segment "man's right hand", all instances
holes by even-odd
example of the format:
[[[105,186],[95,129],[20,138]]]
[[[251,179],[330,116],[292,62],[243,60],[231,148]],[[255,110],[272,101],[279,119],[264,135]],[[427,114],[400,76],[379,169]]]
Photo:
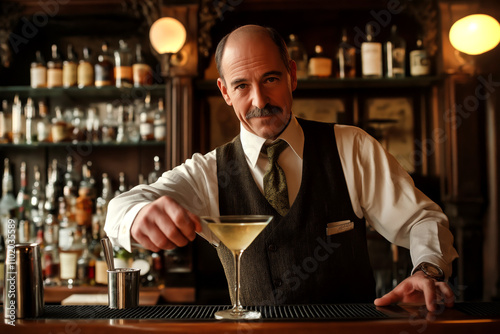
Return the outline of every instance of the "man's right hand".
[[[200,221],[198,217],[182,207],[173,199],[167,196],[162,196],[141,209],[134,220],[131,227],[131,237],[137,242],[146,248],[154,252],[164,249],[172,249],[187,245],[189,241],[193,241],[196,236],[196,232],[200,232],[202,229]]]

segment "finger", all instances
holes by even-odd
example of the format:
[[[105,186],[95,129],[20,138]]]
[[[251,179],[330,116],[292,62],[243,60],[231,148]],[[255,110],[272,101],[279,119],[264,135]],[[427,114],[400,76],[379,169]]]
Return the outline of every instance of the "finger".
[[[201,222],[198,216],[188,211],[187,210],[188,215],[189,215],[192,222],[194,223],[195,229],[196,232],[200,232],[202,231],[202,227]]]
[[[174,221],[175,224],[182,234],[190,241],[194,240],[196,236],[196,222],[191,218],[195,215],[190,214],[190,212],[184,209],[181,209],[178,215]]]
[[[428,311],[432,312],[436,311],[436,290],[435,281],[432,279],[427,279],[423,280],[420,287],[422,292],[423,292],[426,305]]]
[[[447,283],[443,282],[439,282],[436,284],[441,293],[443,297],[444,301],[446,307],[453,307],[455,299],[455,296],[452,289],[451,289]]]
[[[167,239],[158,241],[167,248],[168,244],[167,241],[172,242],[175,246],[182,247],[186,245],[189,241],[178,228],[177,226],[171,218],[165,215],[157,225],[158,227],[166,238]]]
[[[392,291],[379,298],[375,299],[374,304],[377,306],[386,306],[391,304],[396,303],[402,300],[402,296],[398,294],[395,290]]]

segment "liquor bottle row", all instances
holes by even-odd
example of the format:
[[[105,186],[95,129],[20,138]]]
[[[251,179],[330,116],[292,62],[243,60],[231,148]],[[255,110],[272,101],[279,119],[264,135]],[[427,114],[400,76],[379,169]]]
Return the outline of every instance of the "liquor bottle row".
[[[103,143],[137,143],[141,141],[165,141],[166,126],[163,100],[159,99],[157,105],[152,105],[149,93],[143,102],[125,105],[101,104],[83,109],[77,106],[63,110],[57,105],[51,114],[43,100],[38,101],[38,108],[32,98],[28,98],[24,106],[17,94],[10,107],[8,101],[4,100],[0,112],[0,143],[22,144],[70,142],[76,143],[80,142]]]
[[[297,36],[293,34],[289,36],[287,47],[290,57],[297,63],[297,78],[302,79],[310,77],[317,78],[336,77],[341,79],[358,77],[369,78],[401,78],[406,76],[406,62],[409,58],[410,76],[423,76],[431,74],[431,62],[421,37],[417,38],[416,45],[407,55],[407,44],[404,38],[400,36],[396,24],[391,27],[390,37],[385,41],[380,41],[376,38],[380,33],[382,28],[367,23],[365,34],[360,30],[356,31],[354,38],[350,39],[346,29],[342,29],[342,36],[334,57],[330,57],[325,54],[321,45],[315,45],[314,54],[309,57],[307,50]],[[357,66],[357,53],[360,53],[361,66]],[[356,72],[359,67],[362,73]]]
[[[141,45],[137,43],[134,58],[125,40],[120,40],[118,48],[112,53],[107,42],[103,42],[100,52],[95,61],[93,61],[88,47],[83,47],[82,56],[78,58],[71,43],[67,47],[67,53],[64,60],[56,44],[51,45],[51,57],[46,63],[40,51],[36,51],[35,60],[31,63],[30,74],[30,84],[32,88],[78,87],[82,88],[91,86],[102,87],[107,86],[126,87],[150,85],[153,83],[153,72],[150,66],[145,63]]]
[[[83,163],[81,176],[75,169],[72,158],[68,155],[65,169],[61,168],[55,158],[47,170],[47,183],[42,183],[42,172],[38,166],[33,166],[33,182],[30,188],[27,183],[28,165],[23,161],[19,167],[19,190],[14,198],[13,175],[8,157],[4,161],[4,172],[2,180],[2,196],[0,200],[0,249],[4,244],[4,240],[12,240],[16,242],[33,242],[41,244],[43,276],[46,285],[82,285],[107,284],[107,268],[100,240],[105,235],[103,229],[109,201],[115,196],[128,190],[123,172],[119,174],[119,188],[113,193],[111,178],[106,172],[102,174],[102,191],[97,195],[96,180],[93,175],[91,162]],[[160,285],[162,276],[157,274],[152,275],[153,271],[161,271],[163,262],[153,265],[155,255],[141,248],[126,257],[130,259],[145,261],[151,266],[146,267],[144,262],[141,268],[145,268],[141,274],[144,285]],[[160,177],[160,158],[155,157],[155,167],[146,180],[140,176],[139,183],[153,183]],[[0,264],[4,262],[5,249],[0,250]],[[126,252],[117,248],[117,256]]]

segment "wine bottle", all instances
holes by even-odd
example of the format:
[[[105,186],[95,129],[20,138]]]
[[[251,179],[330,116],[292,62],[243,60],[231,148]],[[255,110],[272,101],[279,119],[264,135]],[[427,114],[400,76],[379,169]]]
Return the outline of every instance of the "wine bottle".
[[[332,72],[332,60],[324,54],[322,46],[316,44],[315,49],[315,54],[310,58],[309,63],[308,71],[310,77],[316,77],[323,78],[330,77]]]
[[[337,77],[343,79],[348,78],[352,78],[356,77],[356,51],[354,47],[348,43],[348,39],[347,30],[343,27],[341,41],[338,48],[337,55],[337,67],[338,65]]]
[[[51,48],[52,54],[52,58],[48,61],[47,66],[47,87],[50,88],[58,87],[62,87],[63,83],[63,69],[62,71],[63,65],[58,50],[57,45],[53,44]]]
[[[391,34],[390,38],[386,43],[386,77],[391,78],[398,78],[405,77],[406,42],[398,33],[397,26],[393,25],[391,28]]]
[[[383,74],[382,69],[382,43],[375,41],[374,27],[370,24],[366,24],[366,40],[361,45],[362,76],[365,78],[381,78]]]

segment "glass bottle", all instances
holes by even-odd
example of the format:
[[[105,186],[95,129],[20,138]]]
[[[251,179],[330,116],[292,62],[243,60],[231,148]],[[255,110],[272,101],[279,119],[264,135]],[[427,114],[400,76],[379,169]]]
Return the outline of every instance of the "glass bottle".
[[[57,105],[55,108],[55,116],[52,120],[51,128],[52,140],[55,143],[67,141],[69,136],[68,135],[68,125],[63,116],[61,108]]]
[[[58,209],[58,204],[57,202],[59,197],[64,195],[63,194],[60,183],[59,172],[56,159],[53,159],[51,165],[48,169],[48,181],[45,188],[45,196],[44,209],[46,213],[56,214]]]
[[[102,142],[105,143],[110,143],[116,141],[117,135],[117,126],[118,128],[116,117],[115,117],[113,105],[109,102],[106,106],[106,114],[102,127]]]
[[[382,70],[382,43],[375,41],[374,27],[370,24],[366,24],[366,40],[361,45],[362,76],[365,78],[381,78],[383,73]]]
[[[91,62],[90,56],[90,52],[88,47],[83,47],[83,55],[78,64],[77,71],[77,84],[79,88],[88,87],[94,85],[94,68]]]
[[[113,197],[112,185],[107,173],[103,173],[102,176],[102,191],[101,196],[97,199],[97,203],[100,205],[104,215],[105,217],[107,213],[107,208],[109,203]]]
[[[62,87],[63,83],[63,72],[62,68],[63,66],[58,50],[57,45],[53,44],[51,48],[52,53],[52,57],[47,63],[47,87],[50,88],[58,87]]]
[[[295,61],[297,69],[296,73],[298,79],[302,79],[307,78],[308,74],[308,56],[304,45],[300,42],[295,34],[289,34],[289,42],[287,46],[288,53],[291,59]]]
[[[8,228],[7,229],[9,220],[14,219],[16,214],[17,204],[16,200],[13,194],[13,178],[10,172],[10,163],[8,158],[4,158],[4,171],[2,181],[2,196],[0,200],[0,222],[2,226],[3,230],[3,235],[7,238],[9,237]]]
[[[152,263],[151,255],[150,252],[142,248],[134,250],[133,261],[131,267],[133,268],[140,269],[140,285],[144,287],[149,286],[148,275],[150,274]]]
[[[126,127],[127,137],[131,143],[137,143],[141,141],[140,130],[139,117],[136,116],[135,110],[133,105],[129,105],[128,107],[127,114],[128,114],[127,118]]]
[[[36,228],[31,218],[31,214],[30,197],[27,190],[27,171],[26,162],[22,161],[20,168],[20,185],[16,200],[17,205],[18,209],[18,241],[24,243],[31,242],[35,242],[36,238]]]
[[[159,156],[155,156],[154,159],[154,170],[148,174],[148,184],[151,184],[157,181],[161,175],[161,171],[160,170],[161,166]]]
[[[19,96],[15,94],[14,101],[12,107],[12,142],[15,144],[21,144],[25,142],[25,133],[23,132],[23,128],[25,125],[25,119],[24,114],[22,111],[22,105]]]
[[[34,123],[35,113],[35,109],[33,101],[30,96],[29,98],[28,96],[27,102],[24,109],[25,119],[26,124],[25,129],[25,136],[26,140],[25,140],[27,144],[33,144],[33,142],[36,142],[36,133],[35,128],[36,124]]]
[[[337,77],[342,79],[349,78],[356,78],[356,50],[353,46],[348,43],[348,39],[347,30],[343,27],[341,41],[338,48],[337,55],[337,64],[338,66]]]
[[[101,49],[102,50],[98,57],[98,60],[94,66],[95,81],[94,83],[96,87],[110,86],[114,85],[114,64],[113,59],[111,55],[108,50],[108,42],[103,42]]]
[[[93,254],[89,250],[89,246],[88,239],[85,233],[82,234],[81,242],[83,251],[81,255],[77,260],[77,284],[85,286],[91,285],[95,285],[95,271],[96,259]]]
[[[91,195],[92,190],[88,182],[83,180],[80,183],[80,187],[78,191],[78,196],[76,200],[76,204],[75,211],[77,224],[85,228],[85,230],[89,230],[91,228],[93,209],[93,203]]]
[[[78,195],[78,187],[79,183],[78,178],[78,174],[75,169],[72,156],[68,155],[66,159],[66,170],[64,174],[64,180],[63,193],[65,198],[74,197],[76,198]]]
[[[140,44],[136,44],[136,57],[135,62],[132,66],[133,78],[134,87],[138,87],[147,85],[151,85],[153,82],[153,77],[152,70],[150,66],[144,62],[144,58],[142,52],[142,48]]]
[[[0,125],[0,141],[3,143],[7,143],[12,142],[12,116],[11,109],[7,100],[2,100],[2,103],[1,108],[3,117],[2,118],[3,121]]]
[[[122,172],[120,172],[119,175],[119,185],[117,190],[116,190],[114,195],[115,197],[127,191],[127,188],[125,178],[125,174]]]
[[[69,44],[67,48],[67,58],[63,62],[63,87],[67,88],[69,87],[73,87],[77,85],[77,58],[75,55],[72,44]]]
[[[166,127],[165,114],[163,102],[163,99],[160,98],[158,102],[158,107],[154,114],[154,137],[156,141],[164,141],[166,136]]]
[[[34,175],[34,179],[31,188],[30,206],[31,210],[31,217],[37,229],[38,230],[43,227],[44,214],[43,209],[43,204],[44,200],[41,179],[41,174],[38,165],[35,165],[33,169]]]
[[[40,51],[37,50],[35,54],[35,61],[31,63],[30,74],[30,84],[32,88],[41,88],[47,86],[47,68],[44,60],[42,56]]]
[[[117,135],[116,139],[117,143],[126,143],[130,140],[128,140],[128,136],[126,124],[126,119],[123,105],[119,105],[118,107],[117,114]]]
[[[152,113],[150,104],[151,98],[149,91],[145,98],[145,102],[139,116],[140,122],[140,135],[142,141],[150,141],[154,140],[154,117]]]
[[[406,42],[398,33],[397,26],[392,24],[391,31],[391,35],[389,41],[386,42],[386,76],[389,78],[400,78],[405,77],[405,69],[406,65],[405,61],[406,55]]]
[[[114,71],[115,79],[115,83],[116,87],[131,87],[133,83],[133,74],[132,69],[133,61],[132,54],[129,49],[127,43],[123,40],[119,40],[119,49],[114,51],[115,63]]]
[[[85,121],[85,140],[88,142],[98,142],[99,140],[99,118],[97,114],[97,112],[95,108],[92,107],[87,109],[87,117]]]
[[[48,114],[48,109],[44,101],[40,101],[38,105],[39,111],[39,117],[36,124],[37,142],[52,142],[52,134],[50,118]]]
[[[416,43],[416,49],[412,50],[409,54],[410,62],[410,72],[411,76],[422,76],[429,75],[431,70],[431,62],[428,54],[423,44],[423,40],[422,36],[418,36]]]
[[[310,58],[309,62],[309,66],[308,68],[310,77],[316,77],[323,78],[330,77],[332,73],[332,60],[324,54],[322,46],[316,44],[315,49],[315,54]]]
[[[100,241],[105,235],[103,230],[105,219],[105,217],[103,213],[101,204],[97,202],[96,208],[96,212],[93,216],[92,221],[92,239],[90,243],[89,248],[90,253],[94,256],[95,260],[95,284],[100,285],[105,285],[108,283],[107,276],[107,264],[105,260],[103,249]]]
[[[83,112],[80,108],[76,107],[73,110],[73,116],[71,120],[72,129],[70,134],[71,138],[71,141],[75,144],[76,144],[85,140],[85,123],[84,114]]]
[[[74,285],[76,277],[77,260],[81,254],[82,249],[81,248],[81,230],[78,231],[76,222],[70,219],[70,216],[67,211],[67,205],[64,197],[59,197],[59,213],[58,217],[59,223],[59,236],[58,241],[59,241],[60,279],[64,285]]]

